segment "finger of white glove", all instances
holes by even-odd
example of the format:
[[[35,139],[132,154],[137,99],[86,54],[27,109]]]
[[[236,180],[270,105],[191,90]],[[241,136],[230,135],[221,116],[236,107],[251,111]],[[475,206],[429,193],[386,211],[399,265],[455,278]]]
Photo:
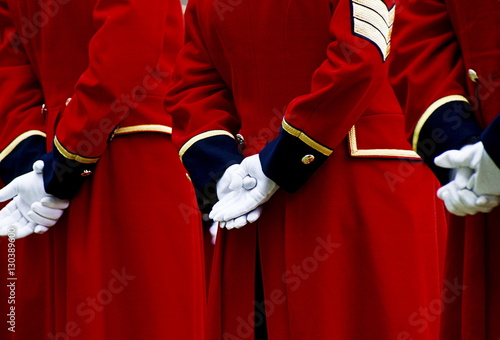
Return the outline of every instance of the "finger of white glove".
[[[452,168],[465,167],[474,168],[482,152],[482,143],[477,143],[472,145],[467,145],[463,147],[459,150],[451,150],[447,151],[435,158],[434,163],[439,166],[445,168]]]
[[[449,190],[445,190],[441,192],[440,197],[444,202],[446,209],[451,213],[458,216],[465,216],[467,212],[465,212],[460,209],[459,208],[456,203],[459,199],[453,199],[452,195]]]
[[[234,171],[235,167],[239,167],[239,164],[235,164],[226,169],[226,170],[219,180],[218,180],[216,185],[218,198],[220,199],[226,194],[230,191],[229,186],[231,182],[231,175]]]
[[[250,223],[255,223],[253,222],[257,221],[260,216],[262,212],[263,206],[259,206],[255,209],[249,213],[248,213],[247,217],[247,221]]]
[[[472,176],[474,171],[472,169],[464,167],[461,167],[456,169],[454,180],[456,184],[457,187],[461,189],[467,188],[467,186],[471,177]]]
[[[467,165],[462,156],[459,150],[451,150],[445,152],[438,156],[434,159],[434,163],[438,166],[444,168],[451,168],[449,169],[460,167],[464,167]]]
[[[237,229],[241,228],[247,224],[248,223],[247,219],[247,215],[245,215],[238,217],[235,219],[234,220],[234,228],[238,228]]]
[[[61,217],[64,211],[63,209],[56,209],[45,206],[40,202],[34,202],[31,206],[31,210],[38,215],[44,218],[56,221]]]
[[[488,195],[482,195],[481,197],[480,195],[476,201],[477,206],[478,205],[492,208],[492,209],[496,207],[500,204],[500,197],[496,196]]]
[[[56,209],[64,209],[68,208],[69,204],[69,200],[65,199],[60,199],[52,196],[48,196],[41,199],[41,204],[46,207]]]
[[[463,208],[458,195],[458,189],[454,181],[452,181],[438,190],[437,195],[439,198],[443,200],[446,208],[449,212],[458,216],[465,216],[467,213]]]
[[[234,168],[234,170],[231,174],[231,181],[228,187],[232,191],[238,190],[242,188],[243,186],[243,178],[248,175],[241,166]]]
[[[247,190],[250,190],[256,187],[257,183],[257,180],[254,178],[248,175],[243,178],[243,188]]]
[[[221,228],[225,228],[226,226],[226,222],[224,221],[220,221],[222,222],[216,222],[219,223],[219,227]]]
[[[481,211],[487,208],[480,206],[479,207],[476,203],[478,196],[471,191],[467,189],[462,189],[458,191],[458,196],[461,203],[463,207],[463,209],[467,214],[472,215],[473,215],[479,212],[483,212]]]
[[[43,234],[49,230],[49,228],[45,226],[41,225],[37,225],[34,230],[34,233],[39,234]]]
[[[219,228],[219,223],[215,222],[213,222],[209,229],[209,231],[211,235],[211,240],[212,244],[215,244],[218,230]]]
[[[235,220],[233,219],[229,220],[226,223],[225,227],[227,230],[231,230],[232,229],[235,227]]]
[[[38,214],[31,210],[27,213],[27,217],[32,221],[36,223],[34,224],[50,227],[56,224],[57,220],[54,220],[46,218]]]
[[[232,220],[240,216],[245,215],[257,207],[259,203],[255,198],[249,195],[246,196],[238,195],[237,196],[221,200],[214,205],[210,214],[210,218],[216,221],[227,221]],[[246,190],[242,188],[240,190]]]
[[[33,167],[32,167],[35,172],[35,173],[39,174],[43,173],[44,163],[42,160],[37,160],[39,161],[34,162]]]

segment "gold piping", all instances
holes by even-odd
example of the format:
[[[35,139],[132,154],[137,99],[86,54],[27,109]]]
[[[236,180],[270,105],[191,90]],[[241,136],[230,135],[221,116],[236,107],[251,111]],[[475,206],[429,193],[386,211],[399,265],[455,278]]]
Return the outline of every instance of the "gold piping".
[[[333,151],[333,150],[322,145],[311,138],[301,131],[295,128],[288,123],[284,120],[282,122],[282,126],[284,130],[293,136],[298,138],[303,142],[312,148],[321,153],[327,156],[330,156]]]
[[[182,158],[184,154],[192,145],[201,140],[207,138],[220,135],[225,135],[229,136],[234,139],[234,137],[232,134],[225,130],[210,130],[212,131],[207,131],[199,134],[193,137],[184,144],[181,148],[179,152],[180,159],[181,158]]]
[[[45,138],[46,138],[46,134],[44,132],[37,130],[31,130],[23,133],[14,139],[5,149],[0,152],[0,163],[6,157],[23,141],[28,138],[32,136],[41,136]]]
[[[423,114],[418,121],[413,132],[412,145],[413,150],[416,151],[417,149],[419,137],[422,128],[425,123],[429,118],[438,108],[447,103],[454,101],[463,101],[468,102],[466,98],[460,95],[451,95],[439,99],[433,103],[425,110]]]
[[[163,125],[151,124],[146,124],[144,125],[137,125],[119,128],[115,129],[114,134],[115,135],[134,133],[147,132],[157,132],[169,134],[172,134],[172,128],[168,126]]]
[[[375,156],[388,156],[404,158],[420,159],[420,156],[415,152],[411,150],[395,149],[358,149],[357,143],[357,139],[355,126],[353,126],[348,134],[350,153],[350,155],[354,157]]]
[[[90,158],[81,156],[70,152],[62,146],[62,145],[58,140],[56,136],[54,139],[54,144],[57,150],[66,158],[72,160],[74,160],[81,163],[88,164],[92,164],[97,162],[99,158],[100,157]]]

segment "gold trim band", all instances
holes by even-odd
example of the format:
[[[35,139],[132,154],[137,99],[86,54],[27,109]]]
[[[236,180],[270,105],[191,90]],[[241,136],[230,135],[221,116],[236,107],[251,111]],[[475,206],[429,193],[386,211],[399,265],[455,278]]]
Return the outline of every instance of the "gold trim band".
[[[348,134],[350,153],[351,156],[356,157],[365,157],[369,156],[373,157],[377,156],[384,157],[397,157],[402,158],[421,159],[419,155],[415,152],[411,150],[395,149],[358,149],[357,142],[357,138],[355,126],[353,126]]]
[[[443,105],[453,101],[464,101],[468,103],[468,100],[464,97],[460,95],[451,95],[439,99],[430,105],[424,112],[418,121],[414,129],[412,141],[412,147],[415,152],[417,149],[419,137],[422,128],[425,123],[429,118],[437,109]]]
[[[118,135],[134,133],[149,132],[157,132],[161,133],[172,134],[172,128],[168,126],[163,125],[151,124],[147,124],[143,125],[137,125],[119,128],[115,129],[114,134],[114,135]]]
[[[54,137],[54,144],[56,148],[65,158],[79,162],[79,163],[90,164],[96,163],[99,159],[99,157],[92,158],[86,157],[81,156],[70,152],[62,146],[62,144],[58,141],[57,137]]]
[[[0,162],[4,160],[21,142],[28,138],[32,136],[41,136],[45,138],[46,138],[46,134],[44,132],[37,130],[31,130],[23,133],[14,139],[5,149],[0,152]]]
[[[317,142],[308,136],[303,132],[302,131],[295,128],[288,123],[283,119],[282,124],[283,129],[287,132],[293,136],[298,138],[303,142],[312,148],[321,153],[327,156],[329,156],[332,154],[333,150]]]
[[[234,139],[235,137],[229,132],[225,130],[210,130],[212,131],[207,131],[197,135],[193,137],[184,144],[179,151],[179,155],[181,159],[186,151],[197,142],[203,139],[205,139],[211,137],[222,135],[226,135]]]

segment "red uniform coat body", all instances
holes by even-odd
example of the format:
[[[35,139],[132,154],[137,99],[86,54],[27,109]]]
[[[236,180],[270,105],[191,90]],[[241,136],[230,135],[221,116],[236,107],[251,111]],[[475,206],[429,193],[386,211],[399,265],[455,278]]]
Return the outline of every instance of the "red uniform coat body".
[[[191,186],[171,142],[169,117],[164,111],[162,101],[175,57],[180,47],[183,35],[180,2],[175,0],[121,1],[42,0],[38,1],[0,1],[0,108],[1,162],[20,144],[32,136],[45,137],[47,150],[51,149],[55,135],[64,149],[83,158],[100,158],[95,170],[72,200],[61,221],[43,236],[35,235],[16,241],[17,258],[16,323],[15,332],[7,332],[6,321],[2,322],[2,338],[24,339],[202,339],[205,300],[200,218]],[[2,320],[8,319],[7,295],[2,295]],[[7,242],[2,240],[2,257],[7,256]]]
[[[484,130],[500,113],[500,21],[500,3],[496,1],[484,1],[477,3],[461,0],[444,1],[402,1],[400,6],[405,8],[396,19],[393,37],[394,56],[391,74],[395,89],[408,117],[407,135],[417,143],[427,140],[427,144],[445,142],[450,130],[461,132],[465,124],[466,116],[461,119],[453,117],[433,126],[436,135],[422,135],[420,127],[439,114],[440,108],[446,105],[442,99],[457,96],[464,97],[458,101],[468,102],[473,112],[472,119]],[[497,207],[492,213],[465,217],[450,216],[449,235],[446,256],[445,280],[453,282],[460,288],[456,297],[446,300],[443,306],[441,339],[498,339],[500,335],[500,252],[499,248],[500,236],[498,225],[500,220],[500,211]],[[451,148],[460,148],[459,144]],[[432,105],[437,102],[443,105]]]
[[[166,98],[167,109],[174,118],[174,140],[192,177],[197,176],[203,185],[205,175],[198,172],[223,153],[240,160],[230,149],[236,134],[241,134],[245,141],[240,147],[245,156],[260,152],[272,141],[292,131],[298,147],[330,155],[321,166],[293,195],[281,189],[266,203],[260,220],[239,230],[220,230],[216,245],[209,292],[209,339],[254,339],[253,325],[262,323],[265,309],[269,339],[436,339],[439,326],[436,308],[441,299],[440,255],[443,245],[443,217],[435,196],[436,184],[431,174],[411,151],[404,137],[403,116],[387,81],[384,49],[353,33],[353,8],[360,9],[351,1],[220,1],[194,0],[189,3],[186,14],[187,40],[176,65],[173,84]],[[256,256],[261,263],[265,301],[254,308]],[[393,4],[368,0],[368,5],[389,10]],[[296,149],[288,148],[290,157],[284,159],[294,167]],[[221,145],[214,153],[211,142]],[[293,179],[296,173],[282,174]]]

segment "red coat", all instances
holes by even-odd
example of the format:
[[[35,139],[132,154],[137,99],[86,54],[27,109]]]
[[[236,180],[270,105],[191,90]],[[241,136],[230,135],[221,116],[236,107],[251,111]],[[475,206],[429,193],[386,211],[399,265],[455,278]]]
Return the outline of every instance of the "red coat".
[[[165,339],[170,338],[191,340],[202,338],[205,295],[200,219],[191,185],[171,143],[170,117],[165,113],[162,105],[172,66],[182,41],[182,15],[179,1],[173,0],[103,0],[87,1],[79,0],[5,1],[0,2],[0,175],[6,181],[28,170],[32,163],[41,156],[45,159],[45,185],[48,192],[61,197],[74,197],[62,220],[43,236],[34,235],[17,242],[17,268],[16,333],[9,333],[16,339],[74,338],[83,339]],[[7,242],[2,242],[2,258],[7,250]],[[8,300],[2,297],[2,307]]]
[[[440,262],[436,260],[442,246],[442,212],[434,201],[436,187],[431,175],[404,138],[403,117],[388,82],[386,58],[389,52],[391,19],[395,10],[392,2],[370,1],[225,1],[191,0],[186,15],[187,39],[174,70],[173,82],[166,98],[166,105],[174,120],[174,141],[197,189],[212,198],[214,181],[227,166],[258,151],[266,174],[282,187],[265,206],[263,214],[256,223],[238,230],[220,231],[216,247],[209,294],[209,339],[253,339],[254,320],[261,325],[265,309],[269,339],[395,339],[415,330],[410,321],[424,321],[419,308],[439,303]],[[264,291],[263,300],[254,308],[257,254],[260,258]],[[425,329],[415,333],[414,339],[436,339],[439,322],[425,322]]]
[[[393,56],[391,68],[391,77],[394,87],[407,115],[407,136],[412,139],[416,150],[432,165],[434,157],[447,150],[458,149],[464,145],[482,139],[488,152],[497,160],[500,155],[500,134],[497,129],[500,106],[500,77],[500,2],[492,0],[482,1],[478,3],[462,0],[402,1],[393,34]],[[498,224],[500,220],[500,208],[488,213],[462,218],[451,215],[446,264],[446,282],[456,282],[455,286],[460,288],[443,306],[442,339],[498,339],[500,335],[500,258]],[[443,183],[448,181],[448,173],[432,166]]]

